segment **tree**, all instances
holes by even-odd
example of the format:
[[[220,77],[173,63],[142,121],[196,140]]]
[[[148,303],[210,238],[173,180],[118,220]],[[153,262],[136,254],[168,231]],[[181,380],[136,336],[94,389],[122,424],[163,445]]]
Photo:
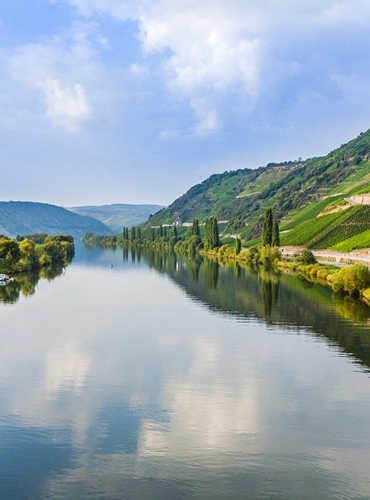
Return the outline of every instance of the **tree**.
[[[279,229],[279,225],[278,221],[275,220],[273,223],[272,243],[272,246],[276,246],[279,247],[280,245],[280,238]]]
[[[306,249],[299,255],[298,260],[304,264],[308,264],[307,265],[316,263],[317,262],[316,258],[312,252],[312,251]]]
[[[367,267],[362,265],[356,264],[356,265],[345,267],[339,270],[334,277],[332,285],[335,292],[342,293],[344,292],[356,297],[358,297],[362,291],[366,288],[370,286],[370,271]]]
[[[35,243],[31,240],[27,239],[24,239],[19,245],[20,250],[22,259],[26,268],[30,268],[31,269],[38,266],[38,256],[36,252],[36,247]]]
[[[136,240],[136,229],[137,228],[133,227],[131,229],[131,240],[132,242]]]
[[[216,248],[220,246],[220,243],[217,219],[213,216],[208,219],[207,220],[205,224],[205,245],[207,249],[211,249]]]
[[[196,219],[194,219],[192,226],[190,226],[187,232],[187,237],[196,236],[200,238],[200,232],[199,221],[196,217]]]
[[[2,238],[0,241],[0,267],[4,266],[5,269],[10,268],[20,259],[21,255],[20,249],[18,243],[14,240],[7,238]]]
[[[239,255],[239,254],[241,250],[241,241],[239,237],[238,236],[235,240],[235,254],[238,255]]]
[[[263,225],[262,236],[262,245],[265,246],[271,246],[272,244],[273,228],[273,215],[272,210],[273,209],[269,208],[265,211],[265,216]]]

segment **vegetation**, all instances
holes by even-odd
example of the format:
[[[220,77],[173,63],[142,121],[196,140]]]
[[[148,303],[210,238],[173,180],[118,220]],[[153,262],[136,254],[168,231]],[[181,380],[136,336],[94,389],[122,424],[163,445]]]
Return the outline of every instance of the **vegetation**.
[[[357,297],[362,293],[362,291],[370,287],[370,270],[366,267],[362,265],[352,265],[354,266],[346,267],[341,269],[333,276],[332,283],[333,290],[338,293],[346,293],[352,296]]]
[[[264,218],[267,210],[271,209],[280,223],[282,231],[292,230],[288,240],[282,240],[282,244],[301,244],[302,237],[299,226],[310,221],[312,230],[305,240],[314,239],[314,226],[321,223],[319,216],[332,216],[332,229],[341,224],[342,220],[341,209],[350,206],[346,200],[353,195],[370,193],[370,130],[323,157],[267,165],[254,170],[244,169],[213,175],[201,183],[193,187],[169,206],[150,217],[145,226],[173,225],[178,219],[185,223],[198,218],[201,225],[212,214],[219,220],[228,221],[224,233],[238,233],[243,241],[254,240],[262,235]],[[363,228],[359,227],[358,222],[348,223],[335,238],[327,238],[330,245],[334,245],[359,233],[370,229],[368,214],[364,211]],[[329,244],[324,239],[315,243],[315,248],[320,248]],[[278,240],[270,243],[279,247]],[[347,210],[359,209],[365,207],[352,207]],[[325,218],[322,222],[322,228],[326,223]],[[287,232],[283,238],[289,237]],[[359,240],[356,245],[362,245]]]
[[[66,235],[48,236],[45,234],[35,234],[27,236],[18,236],[17,240],[2,236],[0,238],[0,273],[14,273],[39,269],[45,267],[50,267],[56,265],[67,265],[72,259],[74,255],[74,246],[73,237]]]
[[[307,220],[298,225],[296,228],[281,236],[281,245],[303,245],[312,248],[333,248],[338,244],[350,238],[355,237],[369,230],[370,228],[370,206],[364,206],[358,205],[339,212]],[[366,236],[364,241],[362,238],[353,241],[354,245],[360,247],[359,243],[363,241],[366,245]],[[347,248],[352,249],[350,243],[351,242],[347,242]]]
[[[93,231],[97,234],[111,234],[111,230],[99,221],[90,217],[85,217],[73,213],[63,208],[48,204],[29,202],[12,202],[0,202],[0,233],[10,237],[15,237],[20,234],[28,234],[45,232],[49,234],[70,234],[75,237],[81,237],[89,231]]]

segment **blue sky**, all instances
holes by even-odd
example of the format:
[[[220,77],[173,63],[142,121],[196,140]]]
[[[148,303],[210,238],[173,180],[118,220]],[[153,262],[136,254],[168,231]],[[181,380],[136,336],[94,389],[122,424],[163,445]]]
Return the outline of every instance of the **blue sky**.
[[[273,161],[291,160],[325,154],[370,127],[370,0],[185,0],[21,0],[0,3],[0,131],[1,163],[0,199],[41,201],[66,206],[113,203],[170,203],[192,186],[216,172],[247,167],[254,168]]]

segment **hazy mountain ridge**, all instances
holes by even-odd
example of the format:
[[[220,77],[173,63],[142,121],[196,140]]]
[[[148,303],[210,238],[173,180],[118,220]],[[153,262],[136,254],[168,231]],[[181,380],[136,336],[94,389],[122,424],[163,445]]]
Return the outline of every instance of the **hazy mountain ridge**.
[[[122,227],[129,227],[136,226],[144,222],[153,214],[154,214],[164,207],[163,206],[150,204],[120,204],[115,204],[96,206],[90,206],[68,207],[67,210],[69,210],[80,215],[93,217],[106,225],[115,232],[122,230]]]
[[[12,201],[6,202],[2,201],[0,204],[0,234],[13,237],[17,235],[22,235],[43,232],[50,234],[69,234],[75,237],[82,237],[89,231],[99,234],[110,234],[111,230],[101,222],[91,217],[82,216],[71,212],[61,207],[45,203],[17,201]]]
[[[252,238],[260,233],[262,216],[267,208],[272,207],[277,217],[287,225],[290,221],[299,220],[300,212],[307,211],[318,203],[322,204],[318,212],[334,202],[344,203],[343,198],[370,191],[370,129],[325,156],[276,164],[272,163],[254,170],[244,169],[216,174],[190,189],[167,208],[162,210],[149,219],[146,225],[156,225],[175,222],[177,218],[184,222],[190,222],[195,218],[199,218],[201,222],[211,215],[215,215],[218,220],[229,220],[229,231],[237,231],[247,238]],[[306,213],[304,219],[318,215]],[[289,228],[294,227],[294,222]]]

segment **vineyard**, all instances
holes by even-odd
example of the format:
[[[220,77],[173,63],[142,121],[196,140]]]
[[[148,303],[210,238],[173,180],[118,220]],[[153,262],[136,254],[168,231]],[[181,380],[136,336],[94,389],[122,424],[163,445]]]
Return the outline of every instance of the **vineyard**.
[[[332,249],[343,252],[348,252],[352,250],[360,249],[365,248],[370,248],[370,229],[345,240],[333,246]]]
[[[324,248],[332,248],[341,243],[347,242],[347,248],[351,249],[356,248],[362,248],[369,246],[366,235],[361,236],[362,233],[367,233],[370,229],[370,206],[355,206],[347,209],[343,211],[320,217],[311,219],[299,225],[287,233],[281,235],[281,245],[295,245],[304,246],[315,249]]]

